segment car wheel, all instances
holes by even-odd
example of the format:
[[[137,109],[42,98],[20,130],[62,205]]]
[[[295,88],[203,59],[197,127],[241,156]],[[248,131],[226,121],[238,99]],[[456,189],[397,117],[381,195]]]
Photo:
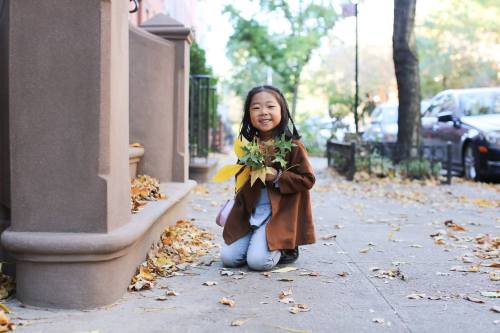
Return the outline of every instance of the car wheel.
[[[464,176],[466,179],[473,180],[478,180],[477,165],[477,159],[472,144],[468,144],[465,149],[463,163],[464,172]]]

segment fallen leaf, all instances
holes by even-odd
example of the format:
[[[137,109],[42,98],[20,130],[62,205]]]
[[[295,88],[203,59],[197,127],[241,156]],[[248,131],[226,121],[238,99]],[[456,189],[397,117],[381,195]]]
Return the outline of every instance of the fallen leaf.
[[[178,293],[173,290],[168,290],[166,293],[167,296],[178,296]]]
[[[366,247],[361,249],[358,251],[361,253],[367,253],[370,249],[370,247]]]
[[[405,296],[409,299],[421,299],[426,298],[426,295],[424,294],[418,294],[414,293],[416,294],[412,294]]]
[[[294,279],[288,278],[281,278],[277,279],[277,281],[284,282],[290,282],[294,281]]]
[[[492,311],[498,313],[500,313],[500,306],[493,306],[493,307],[489,309]]]
[[[374,318],[373,317],[372,322],[381,324],[385,324],[385,320],[382,318]]]
[[[423,246],[419,244],[412,244],[410,245],[409,246],[409,247],[416,248],[423,248]]]
[[[349,275],[349,273],[344,271],[345,272],[341,272],[337,273],[338,276],[345,277],[348,275]]]
[[[231,307],[233,307],[235,305],[235,301],[227,298],[225,297],[224,297],[219,300],[219,302],[220,304],[227,305]]]
[[[330,235],[326,235],[320,238],[323,240],[327,240],[336,239],[336,235],[334,234],[328,234]]]
[[[310,311],[310,309],[307,305],[303,304],[295,304],[294,306],[289,308],[289,310],[291,313],[296,314],[299,312],[306,312]]]
[[[302,272],[298,274],[301,276],[311,276],[315,277],[320,276],[320,273],[318,272]]]
[[[500,281],[500,273],[496,271],[492,271],[489,273],[489,277],[491,281]]]
[[[494,298],[500,298],[500,290],[496,290],[498,291],[481,291],[480,294],[485,297]]]
[[[250,319],[238,319],[236,320],[235,320],[231,322],[231,326],[240,326],[247,322]]]
[[[208,286],[213,286],[218,284],[217,282],[213,281],[205,281],[203,284],[203,285]]]
[[[500,262],[491,262],[487,263],[481,263],[481,266],[487,267],[500,268]]]
[[[220,273],[220,275],[225,276],[230,276],[234,275],[234,272],[229,270],[221,270]]]
[[[299,268],[295,267],[288,266],[286,267],[282,267],[284,268],[276,269],[269,272],[271,273],[285,273],[297,270]]]
[[[291,296],[292,294],[292,289],[290,288],[287,290],[281,290],[279,294],[278,295],[279,299],[283,299],[288,296]]]
[[[260,274],[266,277],[270,277],[271,275],[271,273],[269,272],[261,272]]]
[[[480,303],[484,303],[484,301],[480,299],[469,295],[465,295],[463,298],[466,300],[471,301],[469,302]]]

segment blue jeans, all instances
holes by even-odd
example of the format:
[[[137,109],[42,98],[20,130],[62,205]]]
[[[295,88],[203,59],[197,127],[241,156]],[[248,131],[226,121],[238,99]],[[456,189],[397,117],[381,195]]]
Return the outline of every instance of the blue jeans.
[[[221,250],[221,260],[224,266],[229,267],[238,267],[244,265],[246,263],[251,270],[263,271],[271,269],[276,266],[281,256],[281,251],[277,250],[273,251],[269,251],[266,236],[266,222],[256,229],[251,231],[241,238],[229,245],[223,243]]]

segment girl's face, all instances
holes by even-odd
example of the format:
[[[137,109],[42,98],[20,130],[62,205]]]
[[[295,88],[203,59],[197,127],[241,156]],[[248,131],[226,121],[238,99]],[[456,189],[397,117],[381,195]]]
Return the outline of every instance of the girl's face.
[[[272,137],[272,130],[276,128],[281,122],[281,109],[279,104],[274,95],[266,91],[262,91],[254,95],[251,100],[250,107],[250,118],[252,126],[258,130],[261,138],[267,139]]]

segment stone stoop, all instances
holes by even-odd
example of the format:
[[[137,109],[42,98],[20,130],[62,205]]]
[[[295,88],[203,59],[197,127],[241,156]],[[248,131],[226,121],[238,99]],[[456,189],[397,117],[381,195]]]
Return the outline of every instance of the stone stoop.
[[[130,223],[106,233],[62,233],[40,232],[18,232],[9,228],[4,231],[1,237],[2,244],[16,260],[17,278],[17,297],[21,302],[41,307],[84,309],[108,305],[118,300],[125,293],[138,265],[145,260],[148,251],[153,243],[158,240],[163,229],[168,225],[173,225],[178,220],[186,218],[186,205],[191,191],[196,185],[195,181],[189,180],[184,183],[160,183],[161,191],[167,195],[167,199],[150,202],[141,210],[132,216]]]
[[[189,178],[194,180],[199,183],[204,183],[209,181],[210,177],[214,174],[216,170],[216,166],[218,165],[218,159],[211,157],[207,159],[203,158],[192,159],[189,164]]]

